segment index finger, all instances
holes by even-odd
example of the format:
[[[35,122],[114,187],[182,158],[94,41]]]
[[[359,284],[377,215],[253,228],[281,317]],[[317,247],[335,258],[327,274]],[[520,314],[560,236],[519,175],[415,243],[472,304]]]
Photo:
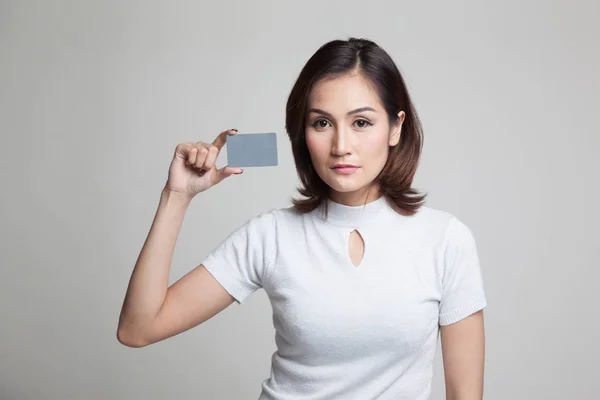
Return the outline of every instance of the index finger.
[[[226,143],[226,139],[227,135],[233,135],[237,133],[237,129],[230,129],[220,133],[215,139],[212,144],[220,150]]]

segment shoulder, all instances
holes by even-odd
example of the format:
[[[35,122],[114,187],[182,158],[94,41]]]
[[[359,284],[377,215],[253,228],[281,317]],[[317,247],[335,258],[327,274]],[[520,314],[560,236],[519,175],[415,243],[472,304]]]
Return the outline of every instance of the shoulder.
[[[451,212],[426,206],[422,206],[414,216],[410,217],[419,228],[427,234],[436,238],[438,243],[445,245],[449,242],[455,242],[468,241],[472,240],[472,234],[471,230],[464,222]]]
[[[268,223],[281,224],[285,223],[298,222],[302,221],[302,220],[311,213],[302,213],[296,210],[292,205],[288,207],[274,208],[262,212],[255,216],[253,219],[262,223]]]
[[[294,222],[301,221],[303,217],[303,214],[296,211],[294,207],[283,207],[281,208],[274,208],[260,212],[246,222],[246,224],[256,229],[271,231],[279,226],[284,226]]]
[[[293,207],[287,207],[285,208],[273,208],[259,212],[259,213],[254,215],[250,220],[258,223],[262,223],[266,222],[270,220],[272,221],[279,220],[285,218],[296,217],[301,214],[297,213]]]
[[[411,223],[420,229],[426,231],[431,234],[438,232],[437,233],[443,234],[450,224],[451,220],[455,218],[450,212],[426,206],[421,206],[415,214],[407,218],[411,221]]]

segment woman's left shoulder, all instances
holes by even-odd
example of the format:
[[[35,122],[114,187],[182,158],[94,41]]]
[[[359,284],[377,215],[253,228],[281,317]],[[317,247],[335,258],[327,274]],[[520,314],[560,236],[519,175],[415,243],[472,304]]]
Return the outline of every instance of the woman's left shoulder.
[[[459,218],[454,214],[448,211],[427,206],[423,206],[411,217],[416,225],[429,232],[434,233],[442,237],[446,237],[450,235],[469,236],[471,233],[470,228]]]
[[[421,206],[417,211],[411,218],[417,223],[421,225],[427,225],[425,226],[444,228],[448,226],[452,220],[456,218],[453,214],[447,211],[432,207],[428,206]]]

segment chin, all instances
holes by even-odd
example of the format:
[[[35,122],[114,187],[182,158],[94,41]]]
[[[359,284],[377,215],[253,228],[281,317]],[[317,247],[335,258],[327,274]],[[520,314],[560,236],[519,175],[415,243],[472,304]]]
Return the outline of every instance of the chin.
[[[340,193],[352,193],[366,190],[369,186],[368,182],[358,182],[350,180],[342,180],[334,178],[328,180],[324,182],[334,191]]]

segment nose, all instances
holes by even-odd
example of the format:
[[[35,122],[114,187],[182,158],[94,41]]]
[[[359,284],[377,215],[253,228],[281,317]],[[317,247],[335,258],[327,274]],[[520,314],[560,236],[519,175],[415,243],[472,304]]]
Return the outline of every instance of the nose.
[[[333,138],[332,145],[332,154],[337,156],[341,156],[345,155],[349,153],[350,146],[348,134],[345,129],[340,127],[336,131]]]

